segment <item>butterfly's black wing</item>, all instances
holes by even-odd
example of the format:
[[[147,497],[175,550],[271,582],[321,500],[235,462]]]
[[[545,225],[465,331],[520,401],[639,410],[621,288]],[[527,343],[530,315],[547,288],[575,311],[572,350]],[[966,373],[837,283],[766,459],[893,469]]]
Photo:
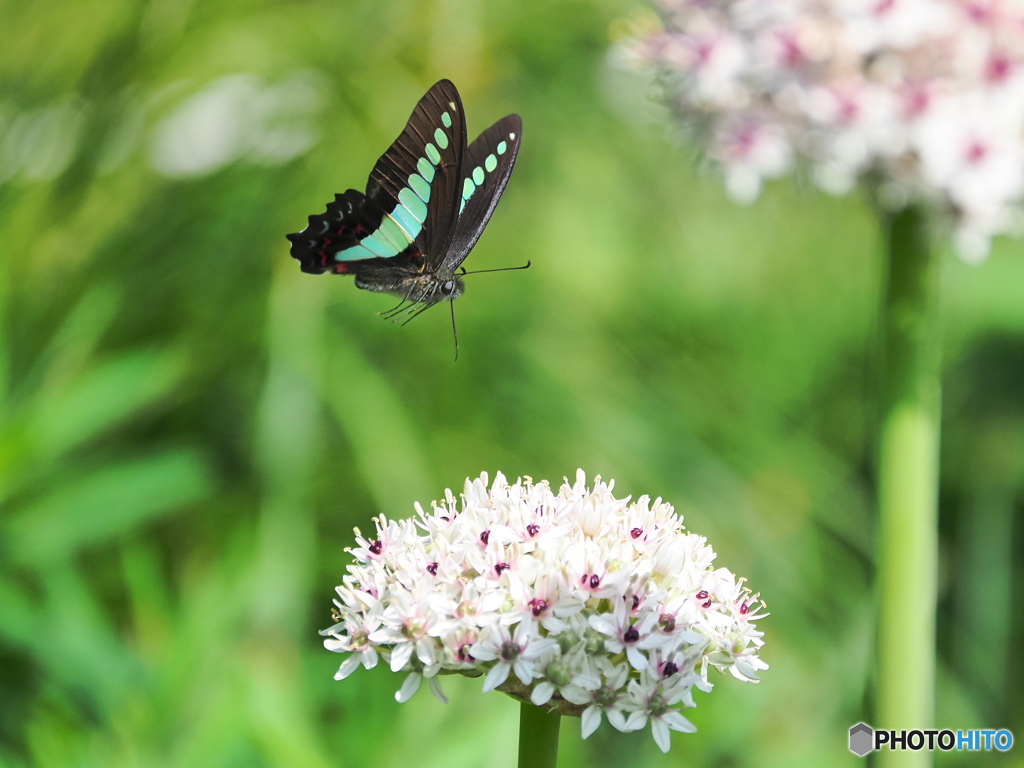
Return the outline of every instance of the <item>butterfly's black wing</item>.
[[[514,168],[521,144],[522,122],[518,115],[512,114],[501,119],[477,137],[468,148],[463,164],[459,204],[460,211],[452,239],[440,272],[450,275],[461,265],[478,240],[497,206]]]
[[[441,80],[432,87],[419,102],[402,133],[374,167],[367,186],[368,197],[391,214],[399,225],[414,238],[429,268],[440,262],[447,251],[458,215],[459,194],[462,181],[460,170],[467,142],[464,112],[458,91],[449,80]]]
[[[324,213],[310,216],[307,229],[286,236],[292,242],[291,255],[299,261],[303,272],[318,274],[329,271],[339,275],[357,271],[356,266],[374,260],[397,261],[394,257],[400,254],[407,257],[413,250],[413,240],[398,228],[383,225],[387,222],[384,210],[358,190],[350,189],[342,194],[337,194]]]
[[[433,86],[418,103],[402,133],[378,161],[369,177],[366,194],[351,189],[335,198],[324,213],[309,217],[309,225],[303,232],[290,234],[292,256],[299,260],[304,272],[358,273],[386,266],[405,272],[431,271],[441,264],[453,235],[460,201],[461,167],[466,145],[466,128],[461,100],[454,84],[444,79]]]

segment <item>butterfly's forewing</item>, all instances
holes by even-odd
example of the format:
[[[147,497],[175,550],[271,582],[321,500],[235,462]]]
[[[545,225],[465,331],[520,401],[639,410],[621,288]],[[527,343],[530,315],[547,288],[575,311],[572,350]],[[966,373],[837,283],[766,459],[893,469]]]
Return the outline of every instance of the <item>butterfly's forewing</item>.
[[[458,92],[450,81],[442,80],[433,86],[418,103],[402,133],[378,161],[369,177],[366,194],[350,189],[329,204],[325,213],[309,216],[309,226],[301,232],[290,234],[292,256],[300,261],[303,271],[344,273],[364,270],[371,261],[393,260],[409,267],[423,257],[429,271],[439,266],[451,240],[458,213],[462,180],[460,170],[466,142],[464,113]]]
[[[467,142],[464,114],[460,97],[454,85],[449,80],[441,80],[429,89],[417,105],[401,135],[378,161],[371,173],[366,195],[386,213],[385,226],[389,226],[388,219],[414,240],[430,271],[438,266],[448,249],[457,219],[462,181],[460,171]]]
[[[477,137],[469,147],[462,165],[462,178],[458,204],[460,211],[452,240],[442,267],[443,272],[453,272],[463,262],[478,240],[492,215],[507,184],[516,162],[521,142],[522,122],[518,115],[512,114],[501,119]]]

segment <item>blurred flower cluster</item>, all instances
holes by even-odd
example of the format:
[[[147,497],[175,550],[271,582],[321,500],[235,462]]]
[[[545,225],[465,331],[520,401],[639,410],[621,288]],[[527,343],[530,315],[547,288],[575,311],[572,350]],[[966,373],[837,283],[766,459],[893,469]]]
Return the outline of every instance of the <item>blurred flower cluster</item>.
[[[642,24],[622,49],[634,64],[654,66],[665,75],[672,105],[684,121],[705,131],[710,155],[723,166],[729,195],[743,202],[757,197],[763,180],[787,173],[798,156],[808,160],[815,183],[829,192],[843,194],[860,178],[871,181],[882,203],[895,207],[910,201],[923,201],[951,217],[959,250],[968,259],[986,256],[992,236],[1015,229],[1024,187],[1024,4],[1021,0],[655,0],[661,20]]]
[[[669,750],[669,730],[695,731],[678,709],[693,706],[692,687],[710,691],[708,668],[730,671],[738,679],[757,682],[757,671],[768,667],[758,656],[762,635],[751,622],[763,605],[729,570],[712,568],[715,554],[702,537],[684,531],[681,518],[661,499],[615,499],[612,486],[596,478],[591,491],[581,470],[574,485],[566,481],[556,495],[545,481],[535,485],[528,479],[509,484],[499,472],[489,489],[487,474],[466,482],[460,504],[451,491],[427,513],[417,504],[415,518],[398,521],[379,518],[373,538],[356,533],[355,561],[337,591],[335,625],[323,632],[327,649],[348,654],[335,677],[342,680],[361,665],[372,669],[382,655],[394,671],[409,673],[395,698],[407,701],[426,678],[433,693],[443,700],[438,673],[484,676],[484,691],[498,689],[534,704],[581,716],[584,738],[597,729],[603,715],[620,731],[640,730],[650,722],[659,747]]]

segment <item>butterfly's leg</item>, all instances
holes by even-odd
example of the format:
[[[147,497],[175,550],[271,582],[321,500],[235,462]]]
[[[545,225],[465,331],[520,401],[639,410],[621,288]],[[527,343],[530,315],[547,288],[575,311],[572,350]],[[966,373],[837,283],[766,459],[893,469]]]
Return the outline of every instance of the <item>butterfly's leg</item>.
[[[401,323],[402,327],[406,325],[433,305],[433,303],[427,303],[420,308],[412,314]]]
[[[401,299],[399,303],[390,309],[385,311],[379,312],[377,314],[385,319],[388,319],[400,312],[407,303],[408,301],[408,297]]]

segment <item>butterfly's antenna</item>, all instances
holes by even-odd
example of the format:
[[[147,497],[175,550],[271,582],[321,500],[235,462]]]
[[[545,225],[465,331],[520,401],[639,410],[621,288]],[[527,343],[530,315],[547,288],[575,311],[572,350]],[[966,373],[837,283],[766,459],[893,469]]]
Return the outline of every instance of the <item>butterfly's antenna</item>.
[[[492,272],[510,271],[526,269],[532,267],[532,260],[528,260],[527,264],[522,266],[493,269],[479,270],[468,272],[463,268],[460,274],[463,276],[472,274],[476,274]]]
[[[459,346],[456,327],[454,309],[454,301],[449,301],[450,306],[454,340],[455,342],[455,361],[457,362],[459,351]]]

